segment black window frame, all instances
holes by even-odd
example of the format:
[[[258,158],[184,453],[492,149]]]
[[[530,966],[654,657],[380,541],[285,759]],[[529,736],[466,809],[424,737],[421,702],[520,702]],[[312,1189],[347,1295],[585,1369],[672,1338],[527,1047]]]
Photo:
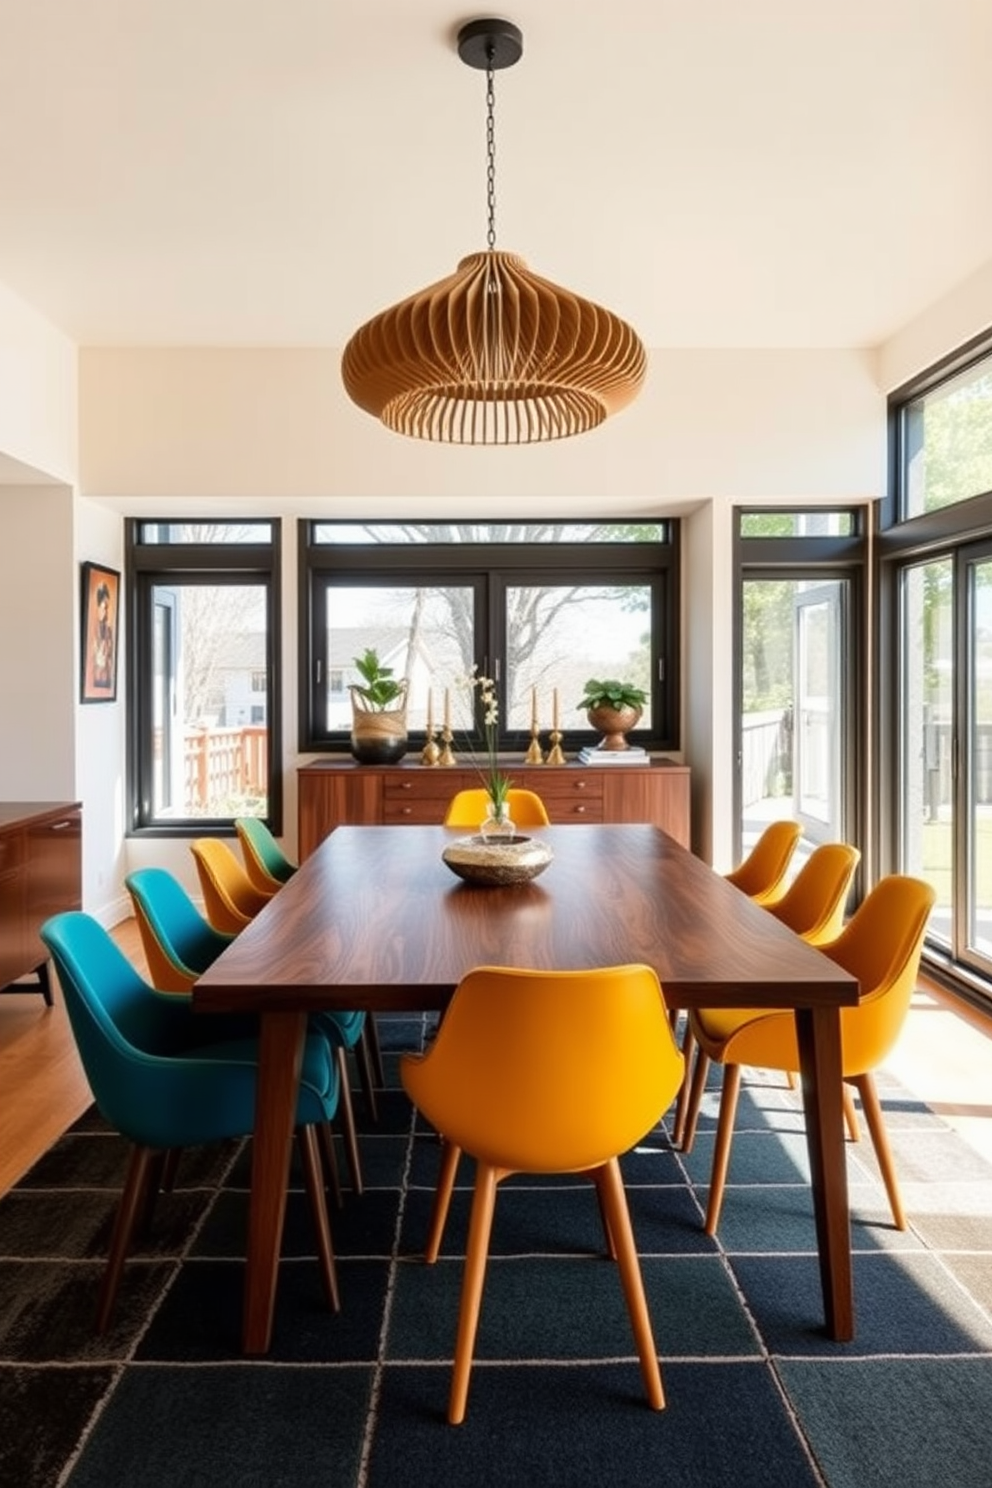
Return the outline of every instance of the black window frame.
[[[643,584],[652,590],[651,661],[653,677],[651,719],[637,737],[646,749],[669,753],[680,749],[681,566],[679,521],[666,518],[664,539],[649,542],[459,543],[315,543],[314,530],[332,525],[326,518],[298,523],[299,648],[300,652],[299,738],[301,751],[320,753],[348,752],[350,740],[348,730],[322,727],[322,678],[327,674],[325,594],[328,580],[337,573],[363,585],[442,584],[458,579],[475,587],[476,664],[481,675],[491,675],[495,659],[506,655],[503,597],[506,588],[518,583]],[[510,754],[526,751],[530,736],[526,730],[500,728],[499,749]],[[597,742],[600,736],[591,728],[569,731],[565,744],[569,752]],[[506,717],[505,675],[496,679],[500,720]],[[411,746],[423,741],[424,730],[410,730]],[[480,731],[470,741],[481,747]]]
[[[866,632],[871,544],[869,507],[840,504],[829,509],[852,516],[851,533],[777,536],[742,536],[742,519],[751,515],[804,514],[817,509],[799,504],[787,507],[739,506],[735,512],[733,539],[734,601],[733,611],[734,761],[733,795],[735,860],[741,856],[742,786],[743,608],[744,585],[747,580],[848,581],[850,586],[844,621],[851,683],[849,712],[843,747],[854,764],[848,772],[844,797],[844,812],[862,852],[854,892],[871,881],[872,850],[868,816],[869,787],[862,762],[868,759],[868,732],[871,720],[867,699]]]
[[[152,796],[153,614],[150,601],[153,588],[194,578],[216,585],[256,582],[266,589],[266,637],[268,757],[266,822],[277,836],[283,829],[283,792],[281,655],[282,609],[281,569],[282,525],[279,518],[238,517],[184,519],[166,516],[125,519],[125,557],[128,691],[126,788],[129,837],[179,838],[234,832],[234,817],[184,817],[156,820],[149,815]],[[162,542],[142,540],[143,530],[186,525],[193,519],[199,525],[268,527],[271,535],[268,542]]]
[[[905,421],[907,410],[920,397],[957,377],[982,361],[992,359],[992,326],[980,333],[889,393],[887,400],[887,465],[888,477],[885,493],[879,506],[877,527],[881,534],[900,528],[907,547],[955,533],[963,527],[976,525],[976,519],[966,514],[949,518],[948,513],[959,513],[973,501],[980,502],[992,493],[977,492],[970,498],[912,516],[907,514],[906,488],[907,476]]]
[[[879,759],[901,762],[888,772],[887,788],[878,792],[876,829],[879,873],[899,871],[902,859],[901,826],[903,717],[902,700],[902,636],[901,609],[903,576],[909,568],[928,562],[949,560],[957,586],[969,551],[988,541],[992,528],[992,492],[979,492],[966,499],[912,516],[906,516],[906,452],[903,434],[905,409],[915,400],[992,356],[992,330],[990,326],[890,392],[888,396],[888,478],[885,496],[878,508],[875,541],[876,643],[876,735]],[[953,994],[987,1014],[992,1003],[992,980],[969,960],[960,943],[950,953],[929,940],[924,945],[922,961],[926,974]],[[958,679],[966,676],[965,604],[956,599],[953,620]],[[967,833],[958,828],[955,846],[955,867],[959,884],[963,883],[962,862]],[[960,691],[954,703],[954,725],[959,734],[969,703]],[[959,941],[963,903],[957,902],[953,940]]]

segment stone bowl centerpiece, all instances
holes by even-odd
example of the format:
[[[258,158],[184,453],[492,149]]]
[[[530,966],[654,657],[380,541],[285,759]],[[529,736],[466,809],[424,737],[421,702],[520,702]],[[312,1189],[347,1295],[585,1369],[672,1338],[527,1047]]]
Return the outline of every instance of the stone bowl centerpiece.
[[[552,850],[545,842],[523,835],[495,838],[479,834],[454,841],[443,849],[442,859],[454,874],[468,884],[487,887],[508,887],[529,882],[543,872],[553,858]]]

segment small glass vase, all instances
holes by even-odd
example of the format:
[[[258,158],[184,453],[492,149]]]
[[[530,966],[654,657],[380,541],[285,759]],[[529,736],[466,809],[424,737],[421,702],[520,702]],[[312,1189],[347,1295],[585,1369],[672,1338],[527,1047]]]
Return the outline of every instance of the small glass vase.
[[[497,845],[501,842],[512,842],[516,835],[515,826],[510,816],[508,804],[504,802],[500,805],[490,802],[486,816],[480,825],[479,831],[481,836],[487,844]]]

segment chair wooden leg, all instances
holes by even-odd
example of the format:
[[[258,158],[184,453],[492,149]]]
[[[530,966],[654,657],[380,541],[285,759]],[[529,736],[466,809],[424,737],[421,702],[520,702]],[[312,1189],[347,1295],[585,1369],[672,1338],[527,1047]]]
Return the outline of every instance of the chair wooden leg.
[[[853,1082],[858,1090],[870,1136],[874,1147],[896,1227],[900,1230],[906,1230],[907,1221],[895,1172],[893,1159],[880,1104],[871,1074],[867,1072],[855,1077]]]
[[[461,1148],[446,1139],[442,1139],[442,1161],[436,1189],[432,1215],[425,1250],[426,1263],[432,1264],[437,1260],[450,1204],[450,1200],[461,1155]]]
[[[605,1249],[609,1259],[616,1261],[618,1256],[610,1225],[609,1213],[604,1203],[602,1188],[597,1178],[598,1169],[589,1170],[587,1175],[593,1182],[597,1198],[604,1235]]]
[[[320,1166],[320,1158],[314,1126],[297,1127],[296,1134],[300,1151],[305,1185],[308,1195],[316,1232],[317,1248],[323,1286],[329,1306],[336,1313],[340,1311],[340,1301],[335,1262],[325,1198],[324,1184]]]
[[[623,1289],[630,1317],[648,1400],[653,1409],[660,1410],[666,1406],[660,1370],[627,1203],[618,1161],[613,1158],[592,1174],[602,1206],[608,1217],[609,1231],[613,1240]]]
[[[362,1038],[367,1041],[377,1084],[379,1088],[384,1088],[386,1083],[380,1043],[374,1013],[368,1012]]]
[[[675,1145],[682,1147],[685,1134],[687,1118],[690,1105],[690,1090],[692,1074],[693,1058],[696,1047],[696,1040],[690,1024],[687,1022],[683,1038],[682,1049],[684,1064],[683,1079],[678,1091],[672,1133],[672,1140]]]
[[[150,1232],[159,1193],[164,1186],[164,1176],[167,1164],[168,1150],[154,1150],[147,1168],[140,1214],[134,1228],[136,1233],[144,1235]]]
[[[337,1045],[335,1052],[339,1075],[339,1106],[340,1124],[344,1141],[353,1190],[360,1196],[363,1192],[363,1184],[357,1134],[350,1088],[348,1082],[349,1077],[345,1049]]]
[[[449,1400],[448,1421],[456,1426],[464,1420],[470,1376],[494,1210],[497,1184],[505,1172],[477,1159],[476,1176],[461,1296],[453,1375]]]
[[[719,1220],[725,1185],[741,1078],[741,1067],[737,1065],[725,1065],[719,1115],[712,1166],[705,1232],[710,1235],[715,1235]]]
[[[689,1098],[684,1121],[684,1125],[680,1145],[682,1152],[690,1153],[693,1146],[700,1107],[710,1065],[710,1059],[701,1048],[697,1048]]]
[[[326,1175],[329,1181],[336,1208],[341,1209],[344,1205],[332,1125],[328,1122],[322,1122],[318,1128],[318,1136]]]
[[[355,1046],[355,1053],[358,1066],[359,1076],[370,1120],[374,1122],[378,1122],[378,1109],[375,1091],[376,1081],[373,1056],[368,1034],[371,1018],[370,1013],[366,1018],[362,1033]]]
[[[96,1329],[99,1335],[106,1331],[116,1299],[124,1263],[138,1216],[146,1205],[146,1191],[159,1153],[154,1149],[142,1146],[133,1146],[123,1189],[115,1220],[107,1262],[101,1283],[98,1299]]]
[[[850,1140],[855,1143],[860,1141],[860,1127],[851,1089],[849,1083],[843,1082],[842,1089],[843,1105],[845,1122]]]

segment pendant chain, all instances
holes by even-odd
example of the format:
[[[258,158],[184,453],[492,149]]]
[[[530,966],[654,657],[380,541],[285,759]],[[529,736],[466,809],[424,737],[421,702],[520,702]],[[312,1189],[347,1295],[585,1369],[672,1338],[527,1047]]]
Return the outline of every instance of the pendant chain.
[[[487,241],[490,252],[495,249],[496,236],[495,225],[495,130],[494,121],[495,99],[493,57],[493,50],[491,46],[488,53],[486,102],[487,106],[487,189],[488,223]]]

